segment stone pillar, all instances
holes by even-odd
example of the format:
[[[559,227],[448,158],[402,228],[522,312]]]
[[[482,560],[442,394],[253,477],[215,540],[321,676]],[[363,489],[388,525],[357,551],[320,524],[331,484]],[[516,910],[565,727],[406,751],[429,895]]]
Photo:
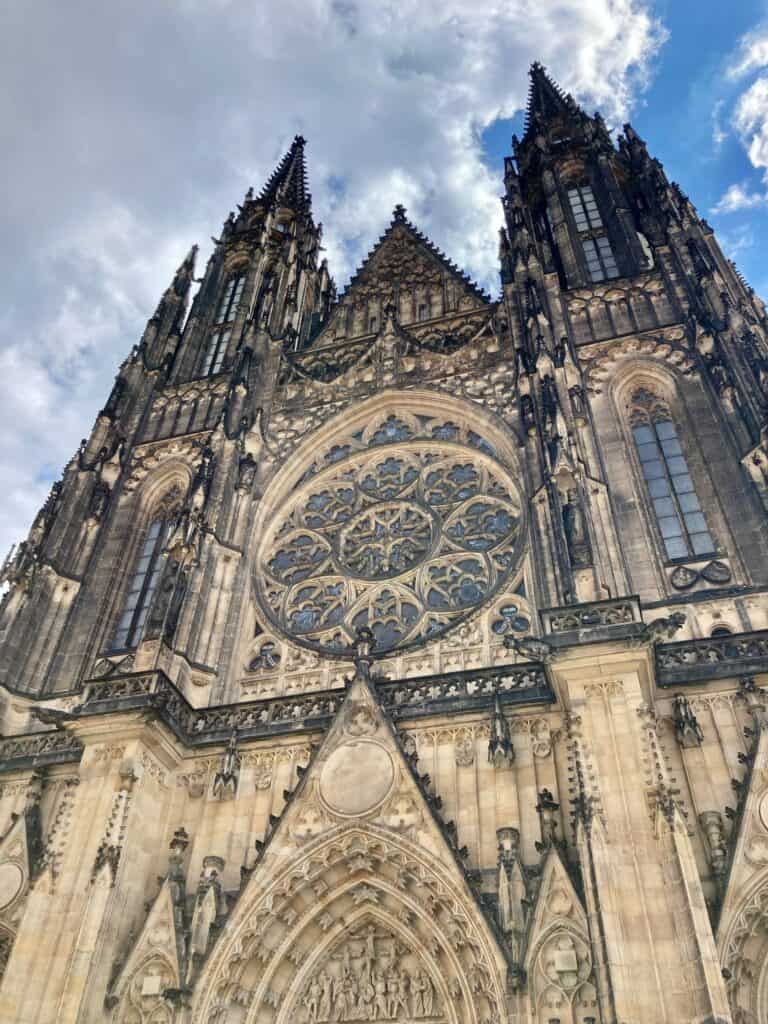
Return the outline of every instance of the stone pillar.
[[[724,985],[717,962],[714,940],[690,842],[681,822],[677,792],[667,772],[654,724],[653,648],[604,643],[564,650],[553,662],[552,671],[569,717],[572,795],[581,823],[578,843],[597,976],[600,986],[603,1017],[608,1020],[674,1022],[715,1018],[730,1020]]]

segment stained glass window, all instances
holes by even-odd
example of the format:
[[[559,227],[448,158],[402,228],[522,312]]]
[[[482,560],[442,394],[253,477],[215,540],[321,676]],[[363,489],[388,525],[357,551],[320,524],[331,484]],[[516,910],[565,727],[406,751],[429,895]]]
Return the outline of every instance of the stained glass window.
[[[226,285],[220,301],[215,320],[215,324],[229,323],[234,320],[237,310],[238,304],[242,295],[245,278],[245,274],[239,274],[231,276]]]
[[[618,277],[619,271],[608,236],[605,232],[603,222],[591,186],[583,185],[568,189],[568,197],[576,228],[579,233],[584,257],[591,280],[597,282]]]
[[[222,329],[218,328],[211,331],[203,351],[202,375],[207,376],[220,372],[231,334],[230,329]]]
[[[232,275],[227,282],[217,308],[213,328],[209,334],[202,352],[201,373],[204,377],[221,372],[231,334],[231,329],[228,325],[234,321],[242,294],[245,280],[245,273]]]
[[[148,528],[131,575],[121,614],[114,637],[113,648],[117,650],[135,648],[141,639],[146,619],[162,568],[163,560],[161,555],[166,533],[166,519],[158,518],[152,521]]]
[[[368,449],[356,450],[349,444],[333,446],[334,460],[322,459],[326,468],[302,484],[282,506],[270,536],[265,537],[259,557],[256,580],[265,613],[276,627],[305,645],[328,651],[353,644],[356,630],[364,625],[373,631],[379,651],[395,649],[441,635],[500,591],[519,561],[521,511],[517,491],[503,467],[493,457],[459,440],[456,425],[443,425],[453,443],[414,438],[414,426],[392,415],[369,427]],[[386,448],[397,439],[396,449]]]
[[[648,393],[643,391],[635,395],[634,424],[632,430],[637,453],[660,535],[668,558],[673,559],[708,555],[714,552],[715,546],[707,526],[675,425],[668,410]]]

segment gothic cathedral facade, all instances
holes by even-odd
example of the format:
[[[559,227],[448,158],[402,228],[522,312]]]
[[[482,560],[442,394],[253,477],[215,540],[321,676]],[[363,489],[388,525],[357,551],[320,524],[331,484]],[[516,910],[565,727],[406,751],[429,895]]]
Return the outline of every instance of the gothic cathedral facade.
[[[305,175],[304,140],[298,136],[261,192],[250,191],[224,224],[193,300],[195,250],[185,259],[118,375],[105,406],[19,547],[5,562],[0,631],[0,1020],[9,1024],[320,1024],[379,1021],[433,1024],[756,1024],[768,1022],[768,325],[765,307],[722,253],[710,227],[628,124],[617,142],[534,64],[525,131],[504,164],[499,297],[492,300],[418,231],[402,207],[341,295],[324,262]]]

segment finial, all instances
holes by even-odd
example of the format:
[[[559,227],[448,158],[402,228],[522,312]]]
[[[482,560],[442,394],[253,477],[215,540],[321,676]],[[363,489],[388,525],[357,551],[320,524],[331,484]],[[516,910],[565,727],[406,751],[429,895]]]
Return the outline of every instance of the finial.
[[[402,204],[398,203],[394,208],[392,217],[393,223],[405,223],[406,219],[406,208]]]
[[[294,145],[298,147],[302,147],[306,144],[306,140],[302,135],[298,134],[294,138]]]

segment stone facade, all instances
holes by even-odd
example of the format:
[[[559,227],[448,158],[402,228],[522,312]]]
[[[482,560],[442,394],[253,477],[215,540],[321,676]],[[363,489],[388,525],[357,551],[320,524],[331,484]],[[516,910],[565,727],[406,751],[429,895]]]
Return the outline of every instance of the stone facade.
[[[500,297],[493,302],[411,224],[402,208],[341,296],[325,265],[305,179],[303,139],[298,138],[259,195],[251,190],[225,224],[189,309],[195,251],[185,260],[120,372],[106,404],[19,548],[6,559],[0,636],[0,1020],[22,1023],[114,1021],[123,1024],[321,1024],[334,1021],[451,1024],[757,1024],[768,1021],[768,327],[765,308],[722,254],[710,228],[629,125],[615,146],[598,114],[590,118],[535,65],[525,134],[505,163]]]

